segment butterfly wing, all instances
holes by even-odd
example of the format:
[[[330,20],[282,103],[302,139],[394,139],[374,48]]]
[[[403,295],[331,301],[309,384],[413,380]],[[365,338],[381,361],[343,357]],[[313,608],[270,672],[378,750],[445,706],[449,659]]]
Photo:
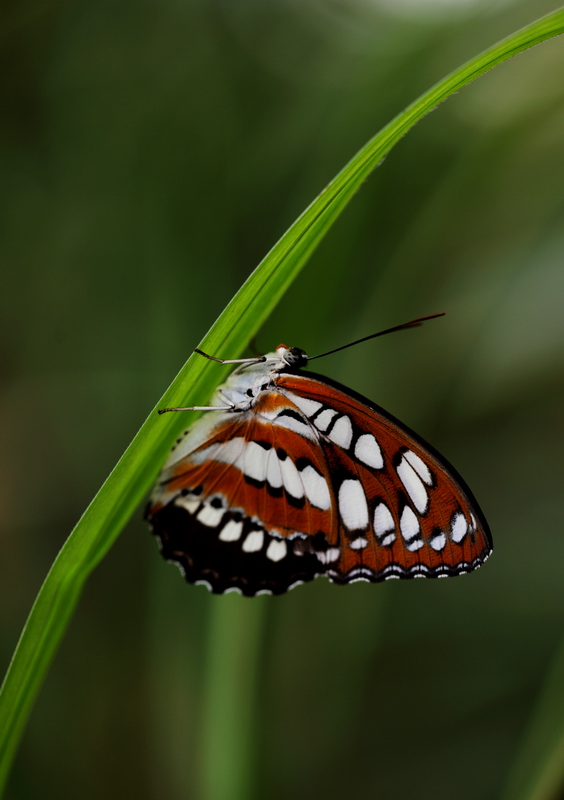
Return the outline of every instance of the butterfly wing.
[[[311,580],[324,571],[327,555],[335,554],[339,534],[327,465],[319,441],[307,419],[282,393],[263,392],[252,410],[241,413],[210,412],[179,440],[164,468],[146,513],[166,559],[177,563],[188,581],[207,585],[213,592],[239,591],[250,596],[262,593],[279,594],[300,583]]]
[[[453,467],[429,445],[392,416],[366,399],[321,376],[281,373],[276,378],[276,386],[289,397],[306,401],[302,405],[310,423],[318,433],[329,469],[339,528],[338,546],[339,558],[327,566],[326,573],[333,582],[346,583],[358,580],[380,581],[388,578],[441,577],[463,574],[480,566],[492,552],[492,541],[487,523],[472,493]]]

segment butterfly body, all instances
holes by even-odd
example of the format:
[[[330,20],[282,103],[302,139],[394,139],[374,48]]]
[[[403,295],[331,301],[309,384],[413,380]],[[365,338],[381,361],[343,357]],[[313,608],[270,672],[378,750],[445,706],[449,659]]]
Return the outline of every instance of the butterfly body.
[[[205,584],[215,594],[234,590],[249,596],[263,593],[278,594],[323,574],[336,583],[418,577],[445,577],[471,571],[482,564],[493,549],[487,524],[467,485],[446,461],[404,425],[370,401],[324,377],[298,371],[308,360],[303,351],[281,345],[261,362],[241,365],[216,392],[212,402],[221,409],[207,412],[177,442],[166,462],[145,514],[166,558],[177,564],[189,582]]]

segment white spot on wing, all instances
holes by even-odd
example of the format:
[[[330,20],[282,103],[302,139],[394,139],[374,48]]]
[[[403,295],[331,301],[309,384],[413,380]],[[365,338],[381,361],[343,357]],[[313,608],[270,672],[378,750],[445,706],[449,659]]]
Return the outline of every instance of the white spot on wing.
[[[291,416],[280,415],[275,418],[275,424],[279,426],[292,431],[311,440],[315,440],[315,436],[310,427],[305,421],[301,421]]]
[[[381,502],[376,506],[374,513],[374,530],[377,537],[380,538],[389,532],[394,531],[395,525],[393,517],[385,503]],[[395,533],[392,540],[395,540]]]
[[[330,563],[339,559],[340,553],[339,548],[330,548],[325,551],[317,551],[316,555],[319,561],[324,564]]]
[[[271,561],[278,562],[286,556],[287,552],[287,546],[285,541],[273,539],[270,543],[266,551],[266,555]]]
[[[412,552],[421,548],[424,544],[420,534],[420,528],[418,520],[414,512],[409,506],[405,506],[400,519],[400,528],[402,536],[405,540],[407,549]]]
[[[178,495],[174,502],[175,505],[183,508],[191,514],[194,514],[199,507],[201,503],[201,499],[193,495]]]
[[[400,462],[396,470],[408,494],[419,513],[425,513],[428,503],[428,496],[427,491],[421,479],[412,466],[408,462],[404,456]]]
[[[329,509],[331,505],[331,499],[327,483],[324,477],[315,470],[312,466],[309,465],[299,472],[307,498],[311,504],[323,510]]]
[[[451,520],[451,537],[454,542],[459,544],[465,537],[468,531],[468,525],[466,519],[462,513],[456,511]]]
[[[250,478],[260,482],[265,482],[267,471],[267,459],[270,451],[265,449],[255,442],[249,441],[246,447],[243,458],[244,468],[244,474]]]
[[[223,528],[219,535],[219,539],[225,542],[237,541],[240,537],[243,529],[243,524],[241,521],[229,520]]]
[[[441,531],[441,532],[433,536],[430,540],[430,544],[433,549],[437,551],[441,550],[445,547],[446,543],[446,538],[445,534]]]
[[[338,413],[333,409],[326,408],[314,421],[314,425],[322,432],[326,431],[330,423],[334,417]]]
[[[358,537],[358,538],[350,542],[350,548],[357,550],[364,549],[368,544],[368,540],[363,537]]]
[[[217,527],[225,513],[225,508],[215,508],[214,506],[205,504],[197,516],[196,519],[201,523],[209,527]]]
[[[350,445],[352,440],[353,434],[352,426],[350,418],[347,416],[341,416],[335,423],[331,431],[328,435],[329,439],[344,449],[347,449]]]
[[[255,530],[250,532],[243,543],[242,547],[243,551],[249,553],[258,551],[262,548],[264,540],[264,535],[263,531],[259,530]]]
[[[284,460],[279,460],[280,467],[284,486],[287,492],[297,499],[301,499],[304,495],[304,488],[297,469],[290,457],[288,457]]]
[[[366,529],[369,523],[367,500],[361,482],[356,479],[346,479],[342,483],[339,489],[338,499],[340,515],[346,527],[350,530]]]
[[[286,395],[290,401],[300,409],[306,416],[311,417],[321,408],[322,404],[321,402],[309,399],[290,392],[285,392]]]
[[[267,464],[266,479],[270,486],[274,488],[278,488],[282,487],[283,483],[282,475],[279,462],[278,457],[274,448],[273,448],[268,451],[267,458]]]
[[[372,434],[363,434],[358,439],[356,443],[354,452],[356,457],[361,461],[372,468],[379,469],[383,468],[384,464],[381,450],[375,438]]]
[[[433,484],[433,477],[428,467],[417,454],[410,450],[404,452],[404,456],[423,481],[430,486]]]

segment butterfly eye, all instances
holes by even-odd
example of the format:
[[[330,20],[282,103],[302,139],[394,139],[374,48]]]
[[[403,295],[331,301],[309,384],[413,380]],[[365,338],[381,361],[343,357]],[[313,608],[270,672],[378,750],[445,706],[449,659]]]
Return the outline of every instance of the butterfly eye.
[[[288,352],[283,355],[283,360],[290,366],[294,367],[298,367],[305,366],[308,360],[308,357],[304,350],[296,347],[288,349]]]

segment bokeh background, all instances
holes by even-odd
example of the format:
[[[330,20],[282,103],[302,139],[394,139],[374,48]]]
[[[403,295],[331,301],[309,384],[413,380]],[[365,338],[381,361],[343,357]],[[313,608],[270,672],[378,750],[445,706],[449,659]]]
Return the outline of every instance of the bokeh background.
[[[0,297],[0,664],[6,666],[41,581],[68,533],[168,383],[241,283],[296,216],[359,147],[406,104],[465,59],[557,5],[543,0],[499,3],[456,0],[82,0],[25,0],[3,8],[0,128],[2,291]],[[256,798],[490,799],[499,796],[518,755],[564,631],[563,445],[564,322],[564,41],[556,39],[510,61],[451,98],[400,142],[351,204],[257,338],[263,351],[284,340],[315,353],[417,316],[446,310],[445,319],[329,357],[317,368],[377,401],[428,439],[456,465],[476,494],[491,524],[497,550],[483,570],[454,580],[335,587],[320,579],[283,597],[258,599],[265,615],[256,704]],[[139,511],[89,583],[34,709],[9,785],[8,798],[206,799],[200,784],[209,618],[214,603],[232,601],[183,584],[175,568],[161,561]]]

